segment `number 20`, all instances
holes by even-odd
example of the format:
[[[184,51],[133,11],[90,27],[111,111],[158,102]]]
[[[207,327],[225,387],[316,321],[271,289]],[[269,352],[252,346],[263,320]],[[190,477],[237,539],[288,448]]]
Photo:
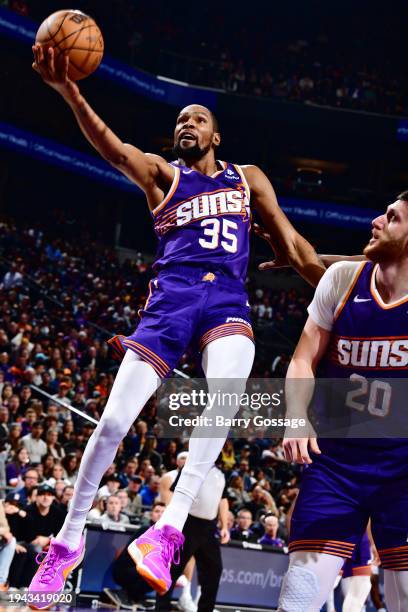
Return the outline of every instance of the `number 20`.
[[[350,380],[358,382],[361,386],[348,392],[346,398],[346,406],[362,412],[367,406],[367,410],[372,416],[385,417],[388,415],[390,410],[391,394],[392,389],[390,384],[380,380],[376,380],[370,381],[363,376],[354,373],[350,376]],[[377,406],[379,396],[382,391],[382,400],[380,406]],[[355,400],[361,397],[365,400],[359,402]],[[368,403],[365,398],[368,394]]]
[[[221,246],[228,252],[233,253],[237,253],[237,236],[228,230],[238,230],[238,224],[227,219],[223,219],[221,223],[219,219],[206,219],[201,222],[201,227],[204,227],[204,235],[211,238],[211,240],[206,240],[200,237],[199,242],[200,246],[207,249],[215,249],[219,246],[220,232],[223,239],[225,240],[221,240]]]

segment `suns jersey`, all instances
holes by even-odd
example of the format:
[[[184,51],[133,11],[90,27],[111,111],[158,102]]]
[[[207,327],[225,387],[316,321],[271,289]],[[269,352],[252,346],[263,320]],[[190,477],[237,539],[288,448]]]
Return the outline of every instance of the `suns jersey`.
[[[324,360],[326,376],[332,378],[348,377],[354,372],[368,378],[405,378],[408,370],[408,297],[392,304],[384,304],[377,290],[375,283],[376,266],[370,262],[364,262],[358,265],[351,283],[346,293],[335,312],[330,344]]]
[[[377,266],[370,262],[340,262],[332,267],[321,281],[325,289],[318,288],[314,299],[309,307],[309,314],[317,324],[331,331],[331,337],[328,349],[322,361],[320,374],[331,379],[347,378],[351,380],[351,391],[332,399],[336,403],[335,410],[347,410],[353,423],[361,421],[371,431],[380,432],[380,436],[375,435],[375,439],[350,440],[350,444],[369,445],[379,448],[400,449],[404,457],[408,459],[408,440],[381,437],[383,431],[385,436],[392,419],[398,419],[406,403],[400,381],[392,383],[391,378],[406,379],[408,368],[408,296],[394,303],[386,304],[382,300],[375,283]],[[322,440],[322,446],[333,450],[334,445],[345,444],[347,440]],[[392,424],[391,431],[401,431]]]
[[[239,166],[224,162],[218,162],[220,170],[211,177],[173,162],[175,176],[169,192],[163,202],[153,210],[154,228],[159,240],[159,246],[154,268],[157,272],[173,264],[187,264],[199,267],[205,267],[212,271],[219,271],[229,277],[244,282],[248,265],[251,221],[250,202],[250,191],[243,172]]]

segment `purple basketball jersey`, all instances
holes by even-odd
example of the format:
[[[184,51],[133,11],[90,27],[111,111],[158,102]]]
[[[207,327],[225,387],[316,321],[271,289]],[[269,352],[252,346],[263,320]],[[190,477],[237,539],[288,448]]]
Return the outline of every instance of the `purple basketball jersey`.
[[[383,303],[375,285],[375,277],[377,266],[370,262],[363,262],[360,269],[339,310],[333,326],[330,345],[323,361],[324,375],[330,378],[349,378],[352,383],[352,390],[343,397],[340,393],[333,401],[343,403],[337,406],[337,410],[347,410],[353,424],[362,423],[367,437],[353,438],[342,440],[321,439],[322,450],[341,453],[344,444],[360,447],[365,446],[380,449],[392,449],[394,458],[403,457],[408,458],[408,440],[403,438],[390,437],[387,431],[397,431],[399,435],[405,435],[406,427],[406,398],[401,383],[395,384],[383,379],[406,378],[408,367],[408,298],[403,299],[393,304]],[[394,468],[399,469],[398,460]],[[400,429],[398,423],[405,427]],[[369,437],[373,431],[373,438]]]
[[[239,166],[224,162],[217,162],[223,168],[210,177],[174,162],[175,176],[170,190],[165,199],[153,212],[155,230],[159,240],[159,247],[154,269],[158,271],[175,264],[190,265],[201,267],[207,267],[213,271],[218,271],[231,278],[244,282],[248,265],[249,249],[249,239],[251,220],[249,188],[242,170]]]
[[[387,378],[391,377],[405,378],[408,370],[408,298],[404,299],[397,303],[389,305],[382,303],[375,286],[376,266],[370,262],[364,262],[356,279],[348,294],[333,326],[331,343],[325,358],[326,375],[331,378],[349,377],[352,373],[356,373],[368,378]]]

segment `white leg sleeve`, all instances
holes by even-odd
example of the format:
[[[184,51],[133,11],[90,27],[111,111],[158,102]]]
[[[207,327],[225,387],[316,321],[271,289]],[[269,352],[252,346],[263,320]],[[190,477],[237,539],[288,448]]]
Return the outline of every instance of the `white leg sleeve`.
[[[215,426],[203,428],[198,426],[193,430],[189,445],[189,454],[173,496],[170,503],[157,523],[158,528],[168,523],[182,532],[183,527],[192,504],[202,484],[221,451],[226,439],[230,428],[226,426]],[[204,349],[202,364],[208,383],[209,392],[233,393],[242,394],[245,389],[246,382],[252,368],[255,350],[252,342],[244,335],[234,335],[220,338],[209,343]],[[223,402],[221,406],[216,404],[212,407],[211,414],[214,424],[217,414],[229,418],[233,418],[239,408],[239,404]]]
[[[371,576],[351,576],[342,580],[342,587],[344,598],[342,612],[361,612],[363,607],[364,606],[371,589]]]
[[[384,570],[384,575],[385,599],[388,612],[407,612],[408,608],[408,571],[400,571]]]
[[[77,480],[75,484],[74,493],[63,527],[56,537],[57,541],[63,542],[73,549],[79,547],[80,537],[89,511],[103,475],[113,461],[120,442],[125,436],[147,401],[160,384],[160,380],[152,367],[142,360],[133,352],[128,350],[124,356],[107,403],[99,423],[89,440],[82,458]]]
[[[314,553],[307,551],[300,551],[290,554],[289,568],[284,578],[280,595],[278,612],[319,612],[327,599],[330,592],[344,563],[344,558],[322,553]]]

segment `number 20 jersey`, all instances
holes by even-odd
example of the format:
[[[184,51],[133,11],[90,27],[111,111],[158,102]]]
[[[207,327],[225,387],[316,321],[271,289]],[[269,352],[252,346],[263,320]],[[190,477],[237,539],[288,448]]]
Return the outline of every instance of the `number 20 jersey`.
[[[175,176],[169,192],[163,201],[153,212],[155,231],[159,239],[159,246],[154,269],[159,271],[173,265],[191,265],[219,272],[229,277],[245,282],[248,263],[250,242],[249,238],[251,221],[250,202],[250,191],[243,172],[239,166],[224,162],[217,162],[221,169],[212,176],[208,176],[173,162],[171,165],[175,168]]]
[[[405,421],[406,394],[405,399],[401,397],[405,389],[402,385],[407,376],[408,368],[408,297],[389,304],[384,303],[376,287],[375,279],[377,266],[371,262],[363,262],[358,268],[352,283],[338,310],[331,333],[331,340],[322,364],[324,376],[333,379],[353,377],[360,392],[356,398],[354,407],[342,406],[342,410],[349,410],[351,415],[361,415],[369,426],[371,421],[377,421],[379,433],[385,418],[396,418],[396,410]],[[366,447],[394,451],[392,455],[383,454],[383,459],[408,459],[408,439],[387,437],[384,433],[384,437],[337,440],[321,439],[321,450],[334,452],[335,447],[340,448],[345,444],[356,445],[361,448]],[[381,391],[374,394],[376,382],[372,379],[379,381],[386,379],[398,379],[394,384],[389,380],[390,393],[389,398]],[[369,407],[370,390],[373,401],[373,408]],[[398,429],[393,425],[392,430]]]

